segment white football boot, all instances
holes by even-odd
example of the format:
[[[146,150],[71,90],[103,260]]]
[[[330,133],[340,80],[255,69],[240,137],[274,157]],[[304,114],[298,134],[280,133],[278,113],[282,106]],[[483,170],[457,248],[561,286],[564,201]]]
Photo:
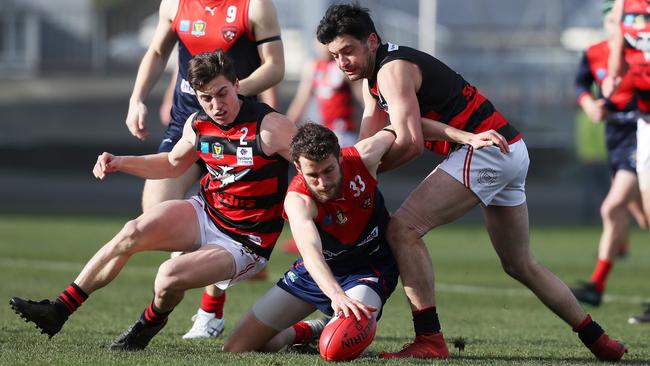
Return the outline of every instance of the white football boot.
[[[194,339],[215,338],[220,336],[223,332],[225,323],[224,318],[216,318],[214,313],[206,312],[199,308],[197,314],[193,315],[192,320],[194,323],[192,327],[182,338],[185,339]]]

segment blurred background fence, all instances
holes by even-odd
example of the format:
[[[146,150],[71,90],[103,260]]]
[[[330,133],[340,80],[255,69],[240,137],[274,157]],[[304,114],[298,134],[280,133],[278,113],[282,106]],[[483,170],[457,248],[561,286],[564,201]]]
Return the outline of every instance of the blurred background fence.
[[[148,102],[150,137],[145,143],[139,142],[129,134],[124,124],[128,101],[138,65],[156,24],[159,0],[0,0],[0,213],[113,213],[133,215],[138,213],[142,180],[121,175],[111,176],[107,182],[94,182],[90,171],[97,154],[105,150],[121,154],[154,153],[163,131],[156,112],[169,76],[159,82]],[[484,92],[524,135],[532,160],[527,189],[532,219],[536,222],[597,222],[599,205],[609,185],[608,171],[602,158],[580,159],[575,134],[578,112],[573,89],[573,79],[581,50],[601,38],[601,0],[400,0],[367,0],[359,2],[370,9],[383,40],[415,47],[432,52]],[[330,2],[326,0],[274,0],[282,28],[286,62],[286,76],[280,87],[282,113],[293,96],[302,65],[309,56],[316,26]],[[439,158],[427,153],[412,164],[382,176],[382,186],[391,208],[395,208]],[[467,220],[476,220],[479,215],[473,214]]]

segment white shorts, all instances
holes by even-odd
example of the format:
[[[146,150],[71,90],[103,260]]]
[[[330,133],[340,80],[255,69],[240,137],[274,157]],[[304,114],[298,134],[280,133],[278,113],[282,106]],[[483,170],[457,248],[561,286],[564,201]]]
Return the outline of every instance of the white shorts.
[[[650,171],[650,115],[645,115],[637,120],[637,153],[636,158],[637,164],[636,169],[638,173],[641,173]]]
[[[200,246],[211,245],[216,245],[221,247],[228,251],[232,256],[235,263],[235,275],[231,278],[214,284],[222,290],[224,290],[240,281],[251,277],[266,267],[267,259],[254,253],[249,249],[220,230],[217,227],[205,211],[205,202],[198,196],[193,196],[187,200],[194,207],[199,224],[200,238]]]
[[[526,202],[525,189],[525,181],[530,161],[524,140],[519,140],[509,146],[510,152],[504,155],[497,147],[487,147],[476,150],[470,146],[464,145],[450,153],[447,157],[438,167],[453,177],[473,192],[484,205],[509,206],[516,206]]]

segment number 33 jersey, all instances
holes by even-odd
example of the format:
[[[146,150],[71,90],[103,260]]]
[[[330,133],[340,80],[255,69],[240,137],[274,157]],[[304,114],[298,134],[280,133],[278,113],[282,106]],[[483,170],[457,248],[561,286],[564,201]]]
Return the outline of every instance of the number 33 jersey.
[[[366,267],[373,263],[394,260],[385,238],[385,233],[389,218],[383,197],[378,189],[377,180],[370,173],[363,162],[356,148],[352,146],[341,149],[342,158],[341,163],[342,177],[340,198],[321,203],[311,194],[303,177],[299,174],[290,183],[288,191],[296,192],[310,197],[316,202],[318,213],[314,221],[320,235],[324,257],[334,274],[345,273],[360,267]]]

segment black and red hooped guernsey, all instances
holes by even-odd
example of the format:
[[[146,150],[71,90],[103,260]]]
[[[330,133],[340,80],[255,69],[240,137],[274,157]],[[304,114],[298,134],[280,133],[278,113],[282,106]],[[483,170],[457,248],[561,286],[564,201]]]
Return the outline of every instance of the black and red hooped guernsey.
[[[188,62],[196,55],[203,52],[210,52],[221,49],[235,61],[236,76],[240,79],[244,79],[259,67],[261,63],[254,36],[250,29],[248,17],[249,7],[249,0],[179,0],[178,9],[171,25],[179,40],[178,45],[178,75],[174,93],[174,98],[172,112],[172,120],[178,123],[184,123],[191,114],[201,109],[194,92],[189,83],[185,79],[187,74]]]
[[[490,102],[460,75],[434,57],[421,51],[408,47],[388,43],[380,46],[377,51],[373,76],[368,80],[370,92],[384,111],[388,112],[388,104],[382,96],[377,83],[377,74],[380,68],[389,62],[400,59],[414,63],[418,66],[422,74],[422,84],[417,93],[417,97],[421,116],[438,121],[468,132],[478,133],[493,129],[502,135],[511,144],[519,140],[521,135]],[[425,147],[431,150],[445,155],[449,153],[453,144],[446,141],[425,141]]]
[[[218,228],[240,242],[254,252],[268,259],[275,244],[283,228],[283,202],[288,184],[288,162],[279,155],[267,156],[261,148],[260,129],[263,118],[274,110],[265,104],[241,98],[241,109],[234,122],[227,128],[223,128],[203,113],[197,113],[192,122],[192,126],[197,135],[196,148],[201,158],[206,164],[208,172],[201,180],[200,194],[206,202],[206,211]]]
[[[289,186],[289,190],[298,193],[311,197],[316,203],[318,211],[317,216],[314,220],[320,236],[324,258],[334,274],[349,274],[356,268],[367,266],[378,261],[394,261],[384,235],[389,218],[388,212],[385,206],[383,197],[377,187],[377,180],[371,175],[354,147],[346,147],[341,150],[342,156],[341,167],[342,171],[341,194],[339,198],[325,202],[319,202],[310,192],[302,175],[296,175]]]

